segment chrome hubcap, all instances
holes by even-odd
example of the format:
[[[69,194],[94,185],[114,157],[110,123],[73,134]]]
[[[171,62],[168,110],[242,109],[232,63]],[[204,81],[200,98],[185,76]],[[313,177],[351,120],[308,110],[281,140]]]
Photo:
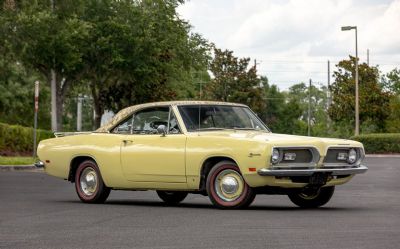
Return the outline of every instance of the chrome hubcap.
[[[237,199],[242,195],[244,188],[244,181],[241,175],[236,171],[231,169],[227,169],[220,172],[215,179],[214,183],[214,187],[215,191],[218,196],[218,197],[227,202],[231,202],[236,200]]]
[[[96,171],[92,168],[90,167],[86,167],[81,174],[80,181],[80,186],[84,194],[88,196],[94,195],[96,191],[98,186],[97,175]]]
[[[230,194],[236,192],[239,186],[239,185],[237,181],[234,177],[230,176],[226,176],[228,177],[224,177],[221,182],[221,185],[223,192]]]

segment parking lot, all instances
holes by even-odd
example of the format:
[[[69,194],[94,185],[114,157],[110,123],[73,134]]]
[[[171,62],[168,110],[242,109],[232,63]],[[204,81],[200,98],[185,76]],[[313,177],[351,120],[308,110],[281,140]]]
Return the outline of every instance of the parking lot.
[[[400,158],[390,157],[368,157],[364,163],[370,168],[366,174],[356,176],[349,184],[338,186],[331,201],[323,208],[311,210],[298,209],[286,196],[274,196],[262,195],[258,196],[252,206],[245,210],[218,210],[213,207],[207,197],[196,195],[189,195],[183,203],[176,207],[165,206],[153,191],[113,191],[105,204],[95,205],[81,203],[75,193],[74,186],[68,182],[48,176],[41,172],[30,172],[22,171],[0,172],[0,248],[320,248],[400,248]]]

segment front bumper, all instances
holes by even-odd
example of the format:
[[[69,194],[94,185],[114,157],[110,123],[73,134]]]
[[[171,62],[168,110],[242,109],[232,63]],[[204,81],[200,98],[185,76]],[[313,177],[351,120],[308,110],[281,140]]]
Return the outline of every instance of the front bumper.
[[[310,176],[314,174],[315,173],[327,173],[333,176],[349,175],[365,173],[368,169],[369,168],[363,165],[361,165],[357,167],[347,168],[327,168],[305,169],[272,169],[262,168],[258,170],[258,174],[262,176],[274,176],[283,177],[288,176],[286,177],[295,176]]]

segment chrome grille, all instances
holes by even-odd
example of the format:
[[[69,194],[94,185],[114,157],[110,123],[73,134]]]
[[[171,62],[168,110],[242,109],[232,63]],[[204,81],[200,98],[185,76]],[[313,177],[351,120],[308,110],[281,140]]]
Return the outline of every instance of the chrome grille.
[[[351,167],[359,165],[364,156],[364,152],[363,152],[362,148],[353,148],[356,150],[357,154],[357,159],[355,163],[351,164],[346,161],[348,160],[338,160],[338,157],[339,153],[344,153],[348,154],[351,148],[353,147],[335,147],[333,148],[329,148],[323,162],[323,167],[328,168],[342,168]]]
[[[324,163],[343,163],[347,161],[339,160],[337,158],[339,153],[348,153],[350,148],[342,149],[340,148],[336,149],[330,148],[332,149],[328,149],[327,154],[325,158]]]
[[[282,149],[282,151],[283,157],[281,163],[311,163],[313,158],[312,152],[308,149]],[[284,155],[287,153],[294,153],[296,156],[295,160],[285,160]]]
[[[316,148],[312,147],[274,147],[274,149],[278,149],[280,153],[280,161],[274,164],[271,162],[272,167],[275,169],[305,169],[312,168],[316,167],[320,157],[318,152]],[[285,154],[294,154],[295,158],[291,160],[285,160]]]

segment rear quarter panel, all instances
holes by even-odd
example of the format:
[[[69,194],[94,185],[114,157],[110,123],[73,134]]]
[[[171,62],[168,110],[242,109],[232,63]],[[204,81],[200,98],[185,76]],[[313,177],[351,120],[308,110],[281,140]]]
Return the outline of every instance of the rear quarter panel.
[[[71,162],[75,157],[82,156],[87,156],[96,161],[102,175],[103,180],[107,186],[120,187],[128,186],[128,183],[125,179],[122,173],[120,161],[120,145],[124,135],[103,133],[94,133],[92,134],[78,135],[55,138],[41,141],[38,147],[38,155],[41,161],[45,162],[45,170],[47,174],[61,178],[67,179],[69,174]]]

